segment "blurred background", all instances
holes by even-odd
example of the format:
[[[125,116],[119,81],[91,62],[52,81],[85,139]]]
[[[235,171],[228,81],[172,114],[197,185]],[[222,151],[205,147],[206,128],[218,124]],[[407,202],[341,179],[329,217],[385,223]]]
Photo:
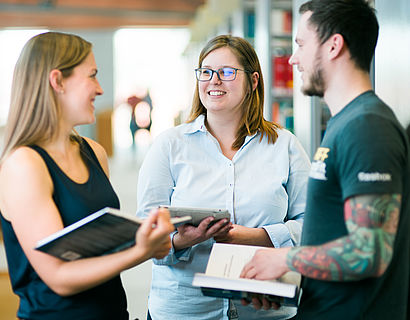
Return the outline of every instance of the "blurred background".
[[[185,121],[190,108],[195,82],[194,72],[200,50],[209,39],[220,34],[230,34],[247,38],[255,48],[261,61],[265,83],[265,118],[280,123],[296,135],[311,157],[320,143],[330,115],[325,103],[317,98],[304,97],[300,92],[300,77],[287,63],[293,49],[298,17],[298,8],[305,0],[54,0],[7,0],[0,3],[0,146],[9,108],[11,83],[14,66],[23,45],[33,35],[50,30],[77,34],[92,42],[98,68],[98,78],[105,94],[96,100],[96,122],[91,125],[79,127],[79,132],[100,142],[105,148],[110,158],[111,180],[120,198],[122,209],[134,214],[136,207],[136,188],[139,168],[153,140],[160,132]],[[372,79],[377,94],[391,106],[404,126],[410,124],[410,109],[407,105],[410,100],[410,27],[410,2],[406,0],[370,0],[371,4],[376,8],[381,29],[372,71]],[[145,319],[151,275],[151,262],[147,262],[122,274],[127,293],[131,319]],[[5,256],[0,234],[0,320],[16,319],[17,298],[11,293]]]

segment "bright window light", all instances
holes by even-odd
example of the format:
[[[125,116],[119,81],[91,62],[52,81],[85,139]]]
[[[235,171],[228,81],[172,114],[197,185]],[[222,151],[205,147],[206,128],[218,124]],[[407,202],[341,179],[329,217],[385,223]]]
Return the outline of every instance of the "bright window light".
[[[46,30],[23,29],[25,30],[0,30],[0,43],[2,43],[2,50],[0,50],[0,126],[5,125],[7,118],[10,103],[10,99],[12,80],[15,64],[25,43],[32,37],[40,33],[48,31]]]
[[[142,98],[149,92],[153,107],[151,133],[153,137],[162,131],[174,125],[173,121],[180,111],[190,107],[193,92],[194,74],[183,55],[183,53],[189,42],[189,30],[185,28],[129,28],[116,31],[114,38],[114,91],[115,107],[114,118],[114,142],[116,147],[127,148],[132,144],[130,125],[131,108],[127,103],[128,97],[135,95]],[[137,135],[136,140],[143,136],[144,142],[147,138],[146,135]]]

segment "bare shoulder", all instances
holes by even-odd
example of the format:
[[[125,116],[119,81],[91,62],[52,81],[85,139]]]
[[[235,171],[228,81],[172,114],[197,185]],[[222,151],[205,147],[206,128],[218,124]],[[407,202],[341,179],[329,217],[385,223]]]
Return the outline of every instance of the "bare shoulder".
[[[89,144],[93,150],[96,155],[98,160],[105,172],[107,176],[109,176],[108,161],[107,154],[104,148],[97,142],[87,137],[83,137]]]
[[[20,201],[21,197],[28,195],[36,198],[52,194],[53,186],[52,181],[45,163],[39,154],[34,150],[28,147],[18,147],[9,154],[0,167],[0,208],[3,209],[10,206],[11,203]]]
[[[18,174],[20,173],[24,175],[33,172],[34,174],[40,171],[46,170],[46,165],[41,157],[36,151],[31,148],[25,146],[21,146],[12,151],[6,158],[3,162],[0,169],[0,177],[5,174]]]

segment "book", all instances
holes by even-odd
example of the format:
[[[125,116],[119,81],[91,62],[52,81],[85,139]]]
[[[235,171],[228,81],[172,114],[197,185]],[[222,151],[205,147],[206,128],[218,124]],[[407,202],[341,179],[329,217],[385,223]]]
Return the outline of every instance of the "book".
[[[170,212],[171,217],[176,217],[191,216],[192,220],[188,223],[197,227],[203,219],[211,216],[215,218],[209,225],[208,227],[220,220],[225,218],[230,220],[230,214],[228,210],[224,209],[201,208],[189,207],[164,206],[163,206],[159,207],[167,208]]]
[[[135,244],[135,234],[143,220],[114,208],[106,207],[64,228],[37,242],[35,249],[52,255],[66,261],[70,261],[88,257],[98,256],[123,250],[132,246]],[[175,218],[171,218],[171,222],[176,227],[191,220],[190,216]]]
[[[240,274],[243,268],[251,259],[256,251],[265,247],[231,244],[215,243],[212,248],[205,273],[195,273],[192,285],[199,287],[204,295],[209,296],[237,300],[244,299],[251,302],[252,297],[265,298],[272,302],[275,302],[283,306],[297,306],[299,302],[300,292],[300,283],[301,277],[299,273],[293,272],[288,272],[284,276],[277,280],[259,280],[240,278]]]

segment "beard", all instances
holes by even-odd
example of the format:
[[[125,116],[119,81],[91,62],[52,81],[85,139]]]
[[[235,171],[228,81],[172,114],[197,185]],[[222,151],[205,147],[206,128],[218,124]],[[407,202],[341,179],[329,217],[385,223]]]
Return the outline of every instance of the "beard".
[[[302,93],[308,96],[314,96],[323,97],[324,95],[325,87],[325,83],[323,74],[323,70],[321,66],[321,57],[317,54],[315,61],[316,59],[316,63],[315,65],[312,73],[309,78],[309,80],[306,84],[306,87],[302,85]]]

